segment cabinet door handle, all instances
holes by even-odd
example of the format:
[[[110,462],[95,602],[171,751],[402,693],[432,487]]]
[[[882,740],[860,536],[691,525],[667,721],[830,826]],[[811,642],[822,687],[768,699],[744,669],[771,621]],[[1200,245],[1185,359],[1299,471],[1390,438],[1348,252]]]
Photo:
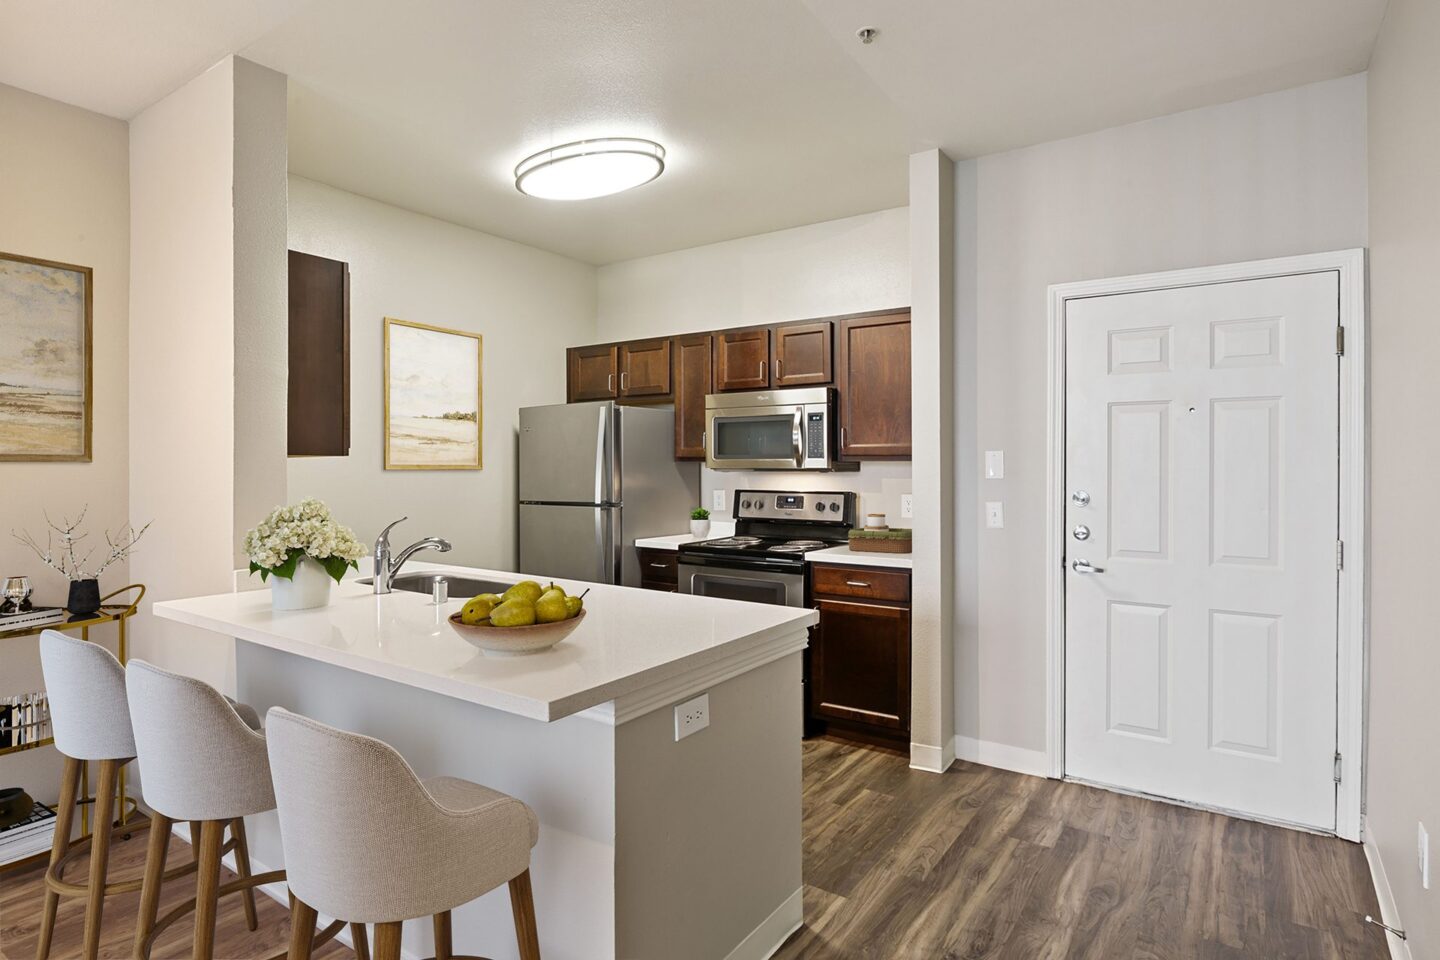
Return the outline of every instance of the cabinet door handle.
[[[626,389],[627,377],[627,372],[623,370],[620,374],[620,388],[622,392]]]
[[[781,360],[777,358],[773,363],[774,377],[777,382],[779,381],[781,374]]]
[[[849,580],[845,581],[847,586],[863,588],[870,588],[871,584],[868,582]]]
[[[846,446],[846,430],[844,426],[841,426],[840,431],[840,444],[842,452]]]
[[[607,391],[612,392],[614,391],[614,374],[607,374]]]
[[[657,563],[653,562],[648,565],[653,568],[662,569],[666,568],[668,564],[662,563]]]
[[[766,377],[766,364],[763,360],[759,362],[758,375],[759,379],[763,381]]]

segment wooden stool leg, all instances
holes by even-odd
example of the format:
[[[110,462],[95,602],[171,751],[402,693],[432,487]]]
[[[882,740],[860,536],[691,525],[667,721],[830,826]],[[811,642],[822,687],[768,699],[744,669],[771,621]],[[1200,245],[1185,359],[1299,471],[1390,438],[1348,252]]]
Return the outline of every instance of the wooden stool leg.
[[[508,882],[519,952],[521,960],[541,960],[530,876],[528,869]]]
[[[198,821],[190,821],[189,826],[192,860],[198,862],[201,845],[201,823]]]
[[[403,926],[403,922],[390,922],[375,924],[375,939],[374,960],[401,960],[401,937]]]
[[[368,944],[367,929],[364,923],[352,923],[350,926],[352,935],[353,949],[356,960],[370,960],[370,953]]]
[[[49,865],[52,869],[69,848],[75,806],[77,799],[81,761],[65,756],[61,787],[56,809],[56,822]],[[59,894],[50,890],[47,885],[44,895],[43,911],[37,946],[37,960],[47,960],[52,940],[59,899]]]
[[[238,877],[242,879],[248,879],[253,875],[248,854],[248,846],[243,818],[235,818],[231,824],[231,830],[235,843],[235,859]],[[258,920],[254,888],[246,888],[241,894],[248,929],[252,932],[258,930]]]
[[[318,918],[315,910],[292,895],[291,894],[291,920],[292,928],[288,956],[288,960],[310,960],[315,928]]]
[[[95,795],[92,822],[91,855],[83,951],[82,955],[88,960],[96,960],[99,950],[112,823],[111,818],[120,764],[114,760],[101,760],[99,766],[99,776]]]
[[[220,863],[220,850],[223,843],[224,821],[204,821],[201,825],[197,877],[197,889],[192,960],[213,960],[213,954],[217,912]]]
[[[452,940],[452,920],[450,911],[446,911],[433,916],[434,939],[435,947],[434,960],[452,960],[453,951]]]
[[[142,960],[146,958],[144,947],[156,922],[163,876],[167,859],[172,820],[158,813],[152,813],[146,860],[142,883],[140,905],[137,921],[133,956]]]

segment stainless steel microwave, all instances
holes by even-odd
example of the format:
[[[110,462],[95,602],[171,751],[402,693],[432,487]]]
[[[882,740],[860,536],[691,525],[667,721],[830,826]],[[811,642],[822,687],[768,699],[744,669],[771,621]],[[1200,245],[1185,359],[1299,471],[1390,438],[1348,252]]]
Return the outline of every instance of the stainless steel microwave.
[[[719,470],[836,470],[857,469],[859,464],[836,461],[836,396],[833,387],[814,387],[707,395],[704,441],[707,467]]]

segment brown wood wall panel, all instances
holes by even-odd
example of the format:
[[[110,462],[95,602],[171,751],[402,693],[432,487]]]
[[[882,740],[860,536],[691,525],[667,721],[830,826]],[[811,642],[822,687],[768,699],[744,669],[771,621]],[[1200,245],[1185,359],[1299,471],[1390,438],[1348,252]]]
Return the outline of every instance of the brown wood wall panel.
[[[288,397],[287,424],[289,456],[347,456],[350,444],[349,281],[348,263],[294,251],[289,252]]]

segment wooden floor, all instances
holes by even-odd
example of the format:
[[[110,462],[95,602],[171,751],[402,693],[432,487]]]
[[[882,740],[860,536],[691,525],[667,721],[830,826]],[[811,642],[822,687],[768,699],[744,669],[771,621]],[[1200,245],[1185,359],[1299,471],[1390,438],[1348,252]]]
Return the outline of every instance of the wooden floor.
[[[1383,932],[1363,922],[1365,913],[1379,914],[1361,846],[1057,781],[1028,777],[962,762],[942,776],[911,771],[902,755],[818,739],[805,744],[805,925],[776,955],[777,960],[918,960],[1090,958],[1097,960],[1322,960],[1326,958],[1389,960]]]
[[[805,925],[776,955],[777,960],[1045,960],[1063,958],[1106,960],[1389,960],[1383,933],[1363,923],[1364,913],[1378,913],[1363,853],[1358,845],[960,762],[942,777],[910,771],[903,755],[821,739],[805,743]],[[260,895],[260,931],[247,931],[238,901],[222,904],[215,956],[224,960],[267,957],[287,943],[289,918],[277,903]],[[33,960],[40,897],[40,871],[0,877],[0,958]],[[107,900],[102,957],[128,958],[138,893]],[[83,925],[83,902],[64,900],[57,925],[55,960],[75,957]],[[143,831],[112,849],[113,877],[139,876],[147,837]],[[183,920],[168,930],[154,959],[189,957],[190,926]],[[192,894],[180,882],[168,889],[160,911]],[[348,949],[331,943],[314,960],[350,958]],[[172,840],[172,864],[189,858],[188,845]]]

